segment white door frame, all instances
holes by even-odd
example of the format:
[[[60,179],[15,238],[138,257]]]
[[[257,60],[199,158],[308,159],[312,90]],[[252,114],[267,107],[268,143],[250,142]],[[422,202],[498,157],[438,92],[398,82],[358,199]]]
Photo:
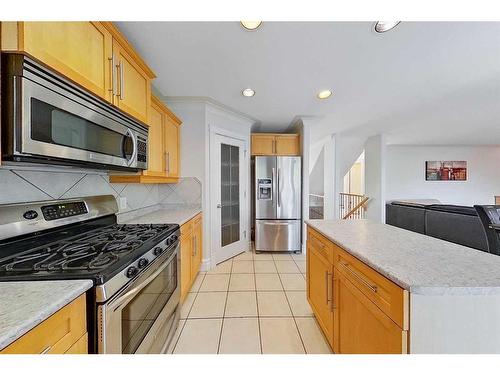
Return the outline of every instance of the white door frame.
[[[212,166],[212,162],[215,157],[216,136],[222,136],[234,139],[243,142],[244,146],[243,155],[243,159],[240,164],[240,168],[243,168],[243,179],[242,183],[244,187],[243,206],[243,213],[240,219],[241,225],[245,234],[243,240],[247,245],[244,250],[248,250],[249,236],[250,236],[249,227],[249,195],[250,197],[249,186],[250,166],[248,148],[249,136],[214,126],[209,125],[209,165]],[[218,181],[215,181],[214,174],[210,172],[209,185],[209,202],[210,232],[210,268],[214,268],[216,265],[215,250],[218,246],[217,242],[220,236],[216,235],[221,229],[216,227],[216,215],[220,215],[220,210],[215,206],[217,205],[216,190]]]

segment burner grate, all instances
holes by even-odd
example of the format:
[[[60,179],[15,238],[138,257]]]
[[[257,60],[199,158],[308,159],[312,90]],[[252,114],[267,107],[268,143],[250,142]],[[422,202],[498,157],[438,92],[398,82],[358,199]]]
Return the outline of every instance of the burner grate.
[[[121,258],[139,248],[147,241],[153,239],[169,228],[169,225],[158,224],[136,225],[116,224],[111,226],[92,231],[73,239],[64,240],[59,242],[26,251],[4,259],[0,259],[0,271],[28,273],[39,272],[82,271],[92,271],[101,270],[115,263]]]

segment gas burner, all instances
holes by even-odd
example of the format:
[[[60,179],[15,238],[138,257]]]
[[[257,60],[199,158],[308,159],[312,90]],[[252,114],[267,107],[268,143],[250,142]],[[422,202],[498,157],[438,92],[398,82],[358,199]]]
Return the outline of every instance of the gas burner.
[[[28,250],[0,260],[0,272],[33,273],[43,272],[48,273],[56,273],[62,271],[93,271],[106,269],[124,257],[140,248],[149,240],[153,240],[170,229],[170,225],[121,225],[115,224],[92,231],[72,239],[64,239],[55,243]],[[155,245],[157,242],[147,247]]]

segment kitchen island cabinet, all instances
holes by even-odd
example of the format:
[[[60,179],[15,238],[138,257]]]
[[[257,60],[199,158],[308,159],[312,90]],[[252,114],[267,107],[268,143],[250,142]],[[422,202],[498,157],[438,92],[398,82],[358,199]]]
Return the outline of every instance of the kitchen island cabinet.
[[[308,220],[307,259],[307,280],[308,300],[318,321],[334,352],[343,354],[352,353],[500,353],[500,324],[496,317],[500,311],[500,257],[473,249],[387,225],[366,220]]]

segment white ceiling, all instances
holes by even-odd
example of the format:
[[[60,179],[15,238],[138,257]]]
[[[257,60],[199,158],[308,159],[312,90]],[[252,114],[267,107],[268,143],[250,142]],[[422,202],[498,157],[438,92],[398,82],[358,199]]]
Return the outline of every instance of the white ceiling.
[[[153,85],[165,96],[180,97],[208,97],[260,121],[263,131],[284,130],[296,116],[315,116],[319,118],[315,135],[317,139],[327,134],[342,131],[364,134],[387,132],[389,144],[500,144],[500,23],[430,22],[403,22],[391,32],[380,34],[373,32],[373,24],[368,22],[264,22],[261,28],[252,32],[245,31],[237,22],[118,22],[120,28],[158,75]],[[316,99],[317,92],[327,88],[335,92],[329,100]],[[249,86],[257,92],[254,98],[244,98],[240,91]]]

